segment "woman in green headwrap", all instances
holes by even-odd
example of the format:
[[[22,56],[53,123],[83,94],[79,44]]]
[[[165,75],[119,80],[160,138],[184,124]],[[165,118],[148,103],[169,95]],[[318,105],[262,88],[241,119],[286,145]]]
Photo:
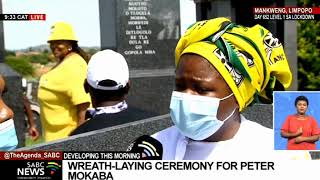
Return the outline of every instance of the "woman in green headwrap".
[[[273,131],[247,119],[240,113],[255,100],[272,101],[272,91],[276,89],[283,90],[289,87],[292,77],[288,63],[281,44],[269,31],[259,25],[249,28],[236,25],[224,17],[198,22],[189,28],[179,41],[175,53],[176,74],[175,81],[176,87],[172,94],[170,106],[170,112],[171,118],[175,125],[154,135],[163,145],[163,159],[208,159],[212,160],[221,159],[235,159],[273,155]],[[303,153],[293,155],[293,158],[305,157],[309,159],[309,154]]]

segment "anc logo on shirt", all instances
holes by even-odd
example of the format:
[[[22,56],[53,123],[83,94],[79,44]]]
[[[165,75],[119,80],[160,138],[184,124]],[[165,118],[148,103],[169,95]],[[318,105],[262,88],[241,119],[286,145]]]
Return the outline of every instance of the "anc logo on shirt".
[[[270,48],[273,48],[281,46],[281,44],[277,38],[273,37],[274,36],[270,33],[268,33],[265,37],[263,41],[264,41],[264,44]]]
[[[275,62],[277,62],[278,60],[282,60],[285,59],[281,56],[277,57],[275,57],[273,62],[271,58],[272,57],[272,53],[274,48],[280,47],[281,45],[280,41],[276,38],[270,33],[268,33],[264,38],[263,43],[264,41],[265,49],[270,66],[271,65]]]

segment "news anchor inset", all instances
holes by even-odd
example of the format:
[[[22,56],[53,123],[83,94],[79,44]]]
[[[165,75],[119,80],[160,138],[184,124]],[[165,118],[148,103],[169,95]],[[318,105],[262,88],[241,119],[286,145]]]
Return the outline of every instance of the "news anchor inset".
[[[313,117],[306,114],[309,105],[309,101],[307,97],[305,96],[298,96],[295,100],[296,114],[290,115],[288,115],[286,119],[281,128],[281,136],[288,139],[287,148],[289,150],[316,150],[316,144],[315,144],[319,139],[319,133],[320,135],[319,128],[317,122]]]

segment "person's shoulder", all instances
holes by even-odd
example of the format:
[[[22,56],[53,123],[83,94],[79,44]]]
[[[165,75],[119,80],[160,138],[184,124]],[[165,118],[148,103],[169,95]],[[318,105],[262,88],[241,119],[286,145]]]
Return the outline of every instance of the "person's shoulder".
[[[75,135],[88,132],[91,131],[97,130],[109,127],[112,125],[109,125],[105,122],[109,122],[107,120],[109,119],[107,114],[100,114],[98,115],[97,115],[88,119],[88,120],[76,128],[70,135]]]
[[[82,80],[87,74],[87,64],[85,60],[78,54],[77,53],[73,53],[69,55],[68,55],[61,64],[62,64],[61,70],[65,72],[64,73],[68,74],[68,76],[73,77],[78,76],[76,77],[81,77],[77,79],[82,81]],[[76,79],[69,78],[69,80],[71,83],[73,82],[77,83],[78,82],[74,80]],[[67,78],[66,80],[68,80]]]
[[[260,140],[264,139],[265,140],[269,139],[272,140],[273,136],[273,130],[258,123],[247,119],[243,116],[241,114],[241,133],[243,136],[247,136],[251,137],[253,136],[260,139]]]
[[[108,119],[107,123],[108,122],[110,124],[117,124],[122,123],[120,124],[128,123],[145,119],[156,116],[156,114],[139,108],[132,107],[129,105],[128,104],[128,108],[122,110],[116,113],[102,113],[97,115],[96,114],[94,118],[99,119]]]
[[[163,149],[163,160],[171,160],[176,158],[176,148],[179,146],[181,146],[181,141],[182,143],[185,139],[186,141],[186,137],[182,135],[179,131],[176,126],[172,126],[168,128],[167,128],[152,135],[150,136],[152,137],[159,141],[162,145]]]
[[[289,121],[289,122],[297,120],[297,118],[295,114],[289,114],[291,115],[287,115],[285,120],[284,123]]]
[[[170,141],[174,139],[176,139],[180,136],[182,135],[180,133],[176,126],[172,126],[168,128],[167,128],[156,133],[152,135],[152,137],[158,140],[162,143],[169,140],[170,138]]]
[[[126,109],[122,111],[120,112],[124,114],[128,114],[128,115],[133,117],[135,119],[143,119],[151,117],[157,116],[158,114],[151,111],[146,110],[138,107],[132,106],[129,104],[127,109]]]
[[[308,119],[313,122],[316,123],[317,123],[316,119],[312,116],[308,116]]]
[[[84,60],[79,54],[74,52],[71,52],[64,58],[69,59],[74,59],[81,60],[79,59]]]
[[[70,133],[69,136],[76,135],[90,131],[90,127],[92,122],[91,120],[92,119],[88,120],[79,126]],[[89,131],[88,129],[89,127]]]
[[[65,60],[66,61],[66,65],[78,66],[82,66],[86,68],[87,67],[87,63],[86,62],[79,54],[75,53],[69,53],[71,54],[67,56]]]
[[[308,119],[316,121],[314,120],[316,119],[312,116],[307,116]]]
[[[110,119],[110,115],[111,115],[113,114],[102,113],[101,114],[97,114],[89,119],[93,120],[92,121],[92,122],[96,122],[98,120],[103,119],[101,120]]]
[[[178,129],[174,126],[170,126],[172,127],[169,127],[158,132],[152,135],[152,137],[164,137],[169,136],[174,134],[175,136],[178,132]]]
[[[266,153],[273,151],[273,143],[274,135],[273,130],[258,123],[251,120],[246,119],[242,114],[241,117],[241,123],[240,128],[237,134],[234,139],[241,143],[241,145],[240,150],[241,148],[244,150],[250,152],[262,151]]]
[[[272,133],[272,129],[271,129],[260,124],[251,120],[246,119],[245,117],[241,115],[241,126],[247,129],[253,130],[256,131],[269,132],[271,131]]]
[[[296,119],[296,115],[295,114],[291,114],[287,116],[288,121],[289,120],[294,119]]]

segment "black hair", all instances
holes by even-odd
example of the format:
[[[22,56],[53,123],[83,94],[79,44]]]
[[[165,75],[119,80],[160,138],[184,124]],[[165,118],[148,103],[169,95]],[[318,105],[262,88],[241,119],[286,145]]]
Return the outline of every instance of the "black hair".
[[[5,84],[2,94],[5,94],[8,90],[6,85]]]
[[[8,84],[4,83],[4,86],[2,92],[0,92],[0,96],[2,96],[8,91],[7,86],[7,85]],[[0,77],[2,77],[4,82],[5,82],[6,82],[5,79],[5,77],[0,74]]]
[[[88,63],[90,58],[89,57],[87,53],[82,49],[78,46],[77,41],[72,41],[72,52],[74,52],[78,54]]]
[[[305,101],[307,104],[308,107],[309,103],[307,97],[303,96],[298,96],[295,100],[295,106],[297,106],[298,101]]]
[[[100,102],[111,101],[115,101],[123,99],[126,94],[128,94],[130,87],[129,83],[126,84],[126,86],[121,88],[117,90],[104,90],[96,89],[92,87],[88,84],[86,80],[85,81],[85,88],[86,92],[90,92],[90,94],[96,101],[100,103]],[[114,86],[115,84],[114,83],[117,83],[111,80],[106,80],[99,82],[99,85],[103,85],[107,86],[107,84],[110,86]]]

